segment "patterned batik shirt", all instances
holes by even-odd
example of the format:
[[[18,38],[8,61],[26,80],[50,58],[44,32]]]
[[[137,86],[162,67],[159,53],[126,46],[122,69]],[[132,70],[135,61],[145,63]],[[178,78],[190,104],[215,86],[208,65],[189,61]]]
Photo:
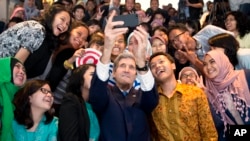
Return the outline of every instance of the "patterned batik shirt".
[[[18,51],[21,47],[25,48],[31,53],[32,53],[40,47],[45,37],[45,29],[39,22],[31,20],[32,21],[25,21],[17,24],[12,27],[11,27],[6,30],[1,34],[0,35],[0,58],[7,57],[14,57]]]
[[[217,140],[218,136],[211,114],[209,106],[206,95],[200,88],[183,84],[178,84],[171,99],[164,95],[162,90],[160,87],[158,88],[159,98],[159,103],[152,113],[152,118],[153,124],[156,132],[153,135],[154,140],[161,141],[211,141]]]

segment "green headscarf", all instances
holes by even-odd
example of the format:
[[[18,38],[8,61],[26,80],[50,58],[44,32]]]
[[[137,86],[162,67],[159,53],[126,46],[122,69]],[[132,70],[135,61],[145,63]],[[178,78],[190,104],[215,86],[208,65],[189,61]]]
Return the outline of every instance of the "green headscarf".
[[[0,118],[2,122],[2,128],[0,131],[0,141],[13,141],[15,140],[13,134],[12,126],[12,122],[14,117],[13,110],[14,112],[14,106],[12,103],[12,101],[16,92],[18,91],[19,87],[15,86],[13,83],[13,68],[15,64],[12,63],[15,62],[19,62],[17,59],[9,57],[5,57],[7,58],[0,58],[0,108],[2,108],[2,114]]]

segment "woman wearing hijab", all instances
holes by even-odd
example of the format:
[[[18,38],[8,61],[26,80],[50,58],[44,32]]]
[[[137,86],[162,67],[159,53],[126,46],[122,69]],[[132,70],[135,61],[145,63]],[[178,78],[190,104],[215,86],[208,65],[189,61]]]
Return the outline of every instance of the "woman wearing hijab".
[[[186,84],[196,86],[202,89],[206,88],[205,87],[203,83],[203,79],[201,75],[200,77],[198,73],[193,67],[184,67],[179,73],[178,81],[183,84]]]
[[[208,99],[212,106],[210,107],[212,111],[215,111],[213,115],[214,120],[218,133],[219,137],[219,141],[225,141],[229,140],[229,135],[228,133],[230,125],[250,125],[250,97],[249,88],[246,77],[248,75],[246,70],[234,70],[234,68],[230,62],[227,56],[222,52],[214,50],[211,50],[205,55],[204,60],[204,65],[203,69],[206,79],[206,92]]]
[[[26,73],[23,64],[16,59],[14,58],[9,57],[5,58],[0,58],[0,67],[1,65],[0,74],[0,124],[0,140],[3,141],[10,141],[14,140],[12,134],[13,136],[12,129],[12,121],[14,117],[13,112],[13,106],[12,101],[14,97],[14,95],[18,90],[21,86],[23,86],[26,81]]]

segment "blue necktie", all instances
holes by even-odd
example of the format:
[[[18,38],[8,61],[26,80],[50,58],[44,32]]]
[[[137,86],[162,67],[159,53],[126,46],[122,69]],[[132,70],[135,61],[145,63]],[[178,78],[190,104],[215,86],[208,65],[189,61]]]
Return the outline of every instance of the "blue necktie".
[[[125,91],[122,92],[124,96],[127,96],[128,93]]]

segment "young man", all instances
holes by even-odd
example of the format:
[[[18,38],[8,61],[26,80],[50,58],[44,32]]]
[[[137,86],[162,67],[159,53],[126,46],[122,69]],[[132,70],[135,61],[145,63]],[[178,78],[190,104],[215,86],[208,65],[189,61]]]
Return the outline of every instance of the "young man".
[[[218,34],[223,33],[228,33],[232,35],[233,35],[233,33],[212,25],[208,25],[206,26],[201,30],[193,36],[190,35],[187,29],[184,24],[177,24],[175,25],[170,27],[168,31],[168,35],[170,43],[177,51],[177,53],[182,55],[186,57],[197,69],[201,71],[203,67],[203,63],[199,60],[204,58],[205,53],[209,51],[210,47],[207,41],[211,37]]]
[[[152,124],[155,129],[153,135],[153,139],[157,141],[164,140],[175,141],[179,141],[188,140],[193,141],[204,140],[209,141],[215,139],[216,141],[218,136],[216,130],[211,114],[209,106],[206,95],[200,88],[183,84],[177,83],[174,73],[175,66],[173,58],[168,54],[160,52],[151,56],[149,61],[151,70],[154,77],[158,86],[159,99],[159,103],[152,113]]]
[[[115,60],[112,74],[116,81],[115,86],[108,86],[109,70],[109,66],[110,64],[112,51],[114,47],[116,37],[127,32],[128,28],[113,28],[117,25],[123,25],[122,21],[112,22],[115,12],[112,13],[107,22],[105,29],[105,33],[104,50],[100,61],[97,63],[96,72],[93,77],[90,92],[89,101],[99,118],[101,132],[100,141],[140,141],[138,140],[146,141],[150,141],[150,135],[146,115],[150,114],[151,112],[156,106],[158,102],[158,95],[154,86],[154,79],[151,72],[148,68],[146,62],[145,52],[147,44],[147,38],[148,34],[142,27],[138,27],[134,32],[135,36],[138,41],[138,48],[135,48],[134,56],[128,52],[121,53]],[[132,87],[137,74],[141,83],[141,89],[136,90]]]

